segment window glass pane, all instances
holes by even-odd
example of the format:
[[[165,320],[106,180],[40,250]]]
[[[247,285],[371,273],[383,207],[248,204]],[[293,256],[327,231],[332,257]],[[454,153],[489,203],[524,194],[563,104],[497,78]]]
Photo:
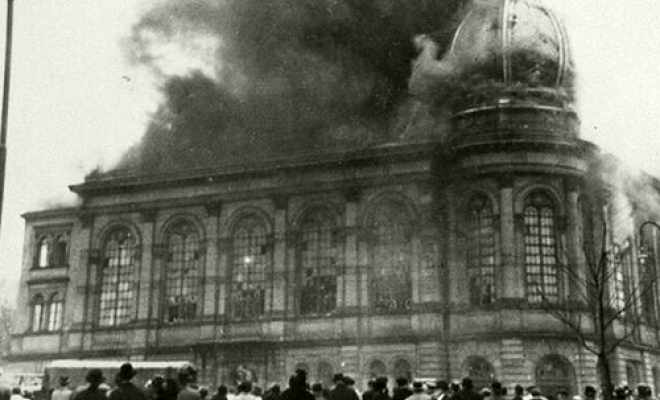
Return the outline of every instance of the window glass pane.
[[[528,198],[524,211],[524,243],[526,272],[527,294],[528,301],[534,303],[545,301],[555,302],[559,299],[558,259],[556,241],[555,212],[551,201],[544,193],[535,193]]]
[[[234,232],[232,239],[232,300],[231,304],[233,318],[251,318],[264,315],[265,309],[266,286],[269,279],[267,275],[270,271],[269,269],[270,245],[265,227],[257,218],[246,218],[239,225]]]
[[[197,313],[197,283],[199,271],[199,242],[197,233],[191,224],[184,222],[173,226],[168,233],[167,238],[166,279],[166,307],[165,318],[167,322],[176,322],[194,319]]]
[[[41,268],[48,267],[49,261],[49,242],[47,238],[45,238],[40,241],[39,248],[39,253],[38,266]]]
[[[103,263],[101,267],[101,290],[99,323],[103,326],[113,326],[126,323],[130,320],[133,291],[133,272],[135,261],[136,244],[129,231],[122,229],[113,232],[105,243],[103,254]]]
[[[467,217],[468,229],[467,261],[469,298],[472,305],[484,305],[491,304],[495,298],[494,283],[495,253],[495,232],[493,222],[492,207],[490,201],[484,196],[476,196],[468,203],[468,213]]]
[[[370,243],[371,270],[370,283],[370,301],[375,311],[403,311],[411,308],[411,278],[410,274],[412,247],[412,242],[410,238],[411,228],[405,214],[399,205],[390,203],[384,203],[377,209],[372,224],[372,239]]]
[[[334,226],[331,220],[320,214],[307,217],[301,225],[301,237],[299,253],[300,261],[300,285],[301,289],[300,296],[300,311],[302,315],[309,315],[328,314],[336,308],[336,294],[337,290],[336,275],[336,250],[333,236]]]

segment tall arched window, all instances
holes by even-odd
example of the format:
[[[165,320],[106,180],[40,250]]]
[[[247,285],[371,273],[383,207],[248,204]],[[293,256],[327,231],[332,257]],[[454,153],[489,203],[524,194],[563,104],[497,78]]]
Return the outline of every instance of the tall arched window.
[[[369,368],[369,376],[370,380],[373,380],[379,377],[387,377],[387,368],[385,364],[381,361],[379,360],[374,360],[370,363]]]
[[[195,319],[197,313],[198,301],[198,279],[200,271],[200,255],[198,234],[193,225],[185,221],[181,221],[169,228],[166,234],[167,251],[165,269],[165,322],[177,322]]]
[[[411,308],[411,270],[412,248],[410,219],[403,211],[403,207],[393,202],[386,202],[379,205],[373,214],[372,227],[372,233],[369,252],[371,264],[371,272],[369,290],[369,296],[372,307],[377,311],[403,311]]]
[[[33,297],[31,304],[31,330],[34,332],[38,332],[44,329],[45,319],[45,304],[43,295],[38,294]]]
[[[48,306],[48,318],[47,331],[57,331],[61,329],[62,325],[63,301],[59,294],[57,292],[51,296]]]
[[[136,264],[136,257],[137,249],[136,242],[129,230],[124,228],[114,230],[107,238],[103,248],[103,263],[101,269],[101,287],[99,323],[102,326],[115,326],[129,322],[132,307],[133,287],[133,275]]]
[[[465,374],[472,379],[474,387],[477,388],[489,387],[492,382],[495,378],[495,372],[491,363],[483,357],[475,356],[470,356],[465,363]]]
[[[555,302],[559,300],[559,282],[556,215],[554,204],[547,194],[539,191],[531,194],[525,201],[524,214],[524,248],[526,272],[527,294],[528,302],[537,303],[544,301]]]
[[[574,369],[570,362],[563,357],[558,355],[549,355],[542,358],[538,364],[535,372],[536,384],[543,393],[556,393],[561,390],[565,390],[571,393],[575,393],[576,386]]]
[[[301,315],[319,315],[331,313],[336,307],[337,280],[336,251],[334,236],[334,225],[332,220],[322,213],[317,212],[306,216],[302,221],[300,227],[300,239],[298,256],[299,262],[300,284],[300,302],[299,307]]]
[[[495,296],[495,284],[494,280],[495,268],[495,232],[492,205],[489,199],[483,195],[477,195],[472,197],[468,203],[467,208],[468,241],[467,248],[467,263],[469,299],[471,305],[487,305],[493,303]]]
[[[49,266],[50,260],[50,237],[42,237],[39,242],[38,250],[37,265],[40,268],[45,268]]]
[[[408,379],[409,382],[412,382],[413,377],[412,368],[410,364],[407,360],[401,359],[397,359],[394,365],[394,378],[397,379],[402,377]]]
[[[240,221],[234,230],[232,238],[232,298],[231,305],[233,318],[252,318],[264,315],[267,284],[269,280],[271,247],[266,228],[260,219],[253,217],[247,217]]]

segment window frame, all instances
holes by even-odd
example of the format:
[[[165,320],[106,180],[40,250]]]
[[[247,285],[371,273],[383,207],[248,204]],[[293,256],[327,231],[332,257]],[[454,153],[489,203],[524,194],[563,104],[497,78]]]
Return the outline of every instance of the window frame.
[[[492,305],[497,299],[496,287],[496,272],[498,261],[498,257],[496,220],[497,216],[494,211],[493,201],[486,195],[482,193],[477,193],[470,196],[465,209],[467,228],[467,245],[465,251],[466,261],[466,269],[468,280],[468,300],[471,306],[485,306]],[[473,292],[473,277],[477,278],[480,292],[477,298]],[[490,285],[490,290],[483,291],[483,281]]]
[[[96,324],[100,328],[115,328],[130,324],[134,317],[135,302],[134,295],[135,271],[139,266],[140,243],[138,238],[129,227],[120,226],[112,229],[104,238],[101,253],[101,262],[98,268],[99,274],[98,278],[99,288]],[[110,281],[106,284],[106,271],[110,272],[107,276]],[[104,316],[104,312],[110,312],[109,317]],[[115,242],[116,248],[108,249]],[[114,260],[116,265],[108,265]],[[111,290],[106,291],[106,287]]]
[[[559,245],[561,237],[559,226],[559,207],[551,194],[543,190],[535,190],[526,196],[523,206],[523,232],[522,236],[523,256],[523,263],[525,270],[526,301],[530,304],[541,304],[545,302],[555,304],[563,298],[563,288],[561,268],[561,258]],[[531,293],[534,287],[539,288],[539,293]],[[541,282],[535,282],[534,275]],[[539,272],[532,273],[533,269]],[[531,264],[533,260],[538,262]]]
[[[168,227],[165,234],[165,255],[163,263],[163,294],[162,319],[165,323],[176,324],[192,321],[198,318],[200,311],[201,289],[200,278],[203,274],[204,266],[204,258],[202,248],[201,234],[195,225],[188,220],[182,219]],[[192,254],[193,275],[189,276],[178,273],[190,269],[186,258]],[[172,239],[176,236],[182,236],[181,249],[172,249]],[[172,278],[171,274],[173,270],[169,263],[177,261],[177,255],[181,264],[176,267],[178,278]],[[178,315],[185,314],[183,317],[173,318],[171,313],[175,308]],[[184,301],[171,303],[170,297],[184,299]],[[191,297],[191,301],[185,301],[184,296]],[[178,292],[176,294],[170,293],[170,288]],[[193,242],[189,246],[188,238]],[[184,294],[189,292],[193,294]]]

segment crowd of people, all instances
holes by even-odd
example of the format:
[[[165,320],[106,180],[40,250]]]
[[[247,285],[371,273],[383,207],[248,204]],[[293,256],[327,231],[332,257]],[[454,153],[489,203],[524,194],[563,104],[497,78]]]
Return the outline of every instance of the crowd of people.
[[[486,388],[475,388],[470,378],[465,378],[459,383],[449,383],[445,381],[411,381],[402,377],[397,379],[391,393],[388,386],[388,378],[379,377],[370,381],[367,390],[360,392],[355,386],[355,382],[351,377],[340,374],[334,374],[332,386],[328,387],[320,383],[308,384],[306,371],[298,370],[289,378],[288,387],[284,390],[276,383],[264,391],[249,381],[239,382],[235,388],[229,388],[225,385],[219,385],[212,395],[208,388],[196,386],[197,371],[192,364],[186,364],[177,371],[176,377],[155,376],[148,380],[144,387],[136,385],[133,380],[137,372],[130,363],[124,363],[114,377],[114,387],[108,385],[101,369],[90,369],[85,376],[87,385],[73,389],[69,388],[70,382],[68,376],[60,376],[57,387],[44,398],[48,400],[599,400],[604,397],[592,386],[586,386],[581,395],[571,396],[567,390],[559,390],[555,393],[542,393],[539,388],[532,386],[525,388],[517,384],[510,395],[500,382],[494,381]],[[645,385],[640,385],[634,390],[626,386],[616,388],[610,397],[614,400],[654,400],[651,389]],[[10,390],[0,389],[0,400],[32,400],[17,387]]]

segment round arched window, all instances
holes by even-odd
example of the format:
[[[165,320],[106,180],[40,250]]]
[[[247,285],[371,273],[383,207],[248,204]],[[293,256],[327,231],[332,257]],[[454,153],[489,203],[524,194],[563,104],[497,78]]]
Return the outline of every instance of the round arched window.
[[[575,393],[575,376],[574,369],[570,362],[563,357],[556,355],[550,355],[543,358],[538,364],[535,371],[536,381],[536,385],[545,395],[554,395],[561,390],[566,390],[570,393]]]

